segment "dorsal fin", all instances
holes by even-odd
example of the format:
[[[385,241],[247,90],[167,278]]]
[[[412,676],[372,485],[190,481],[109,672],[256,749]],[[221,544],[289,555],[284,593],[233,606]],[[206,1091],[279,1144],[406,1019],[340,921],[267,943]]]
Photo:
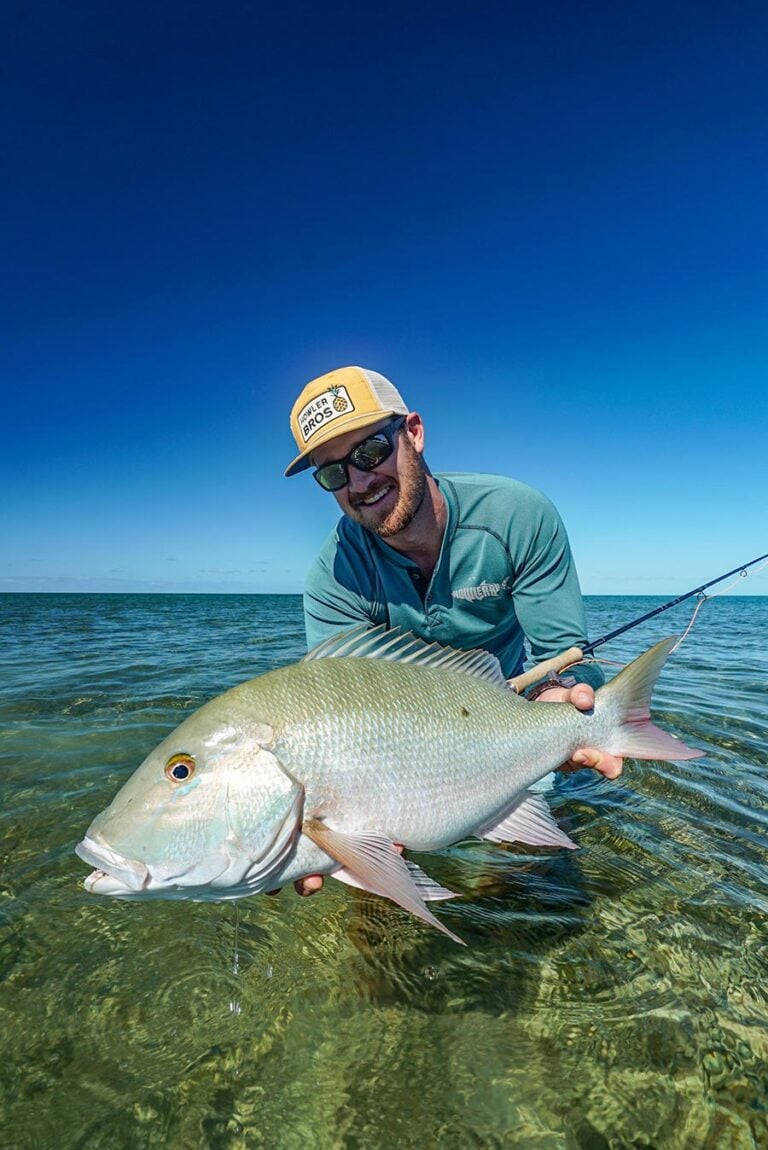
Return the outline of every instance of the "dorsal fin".
[[[489,652],[477,649],[465,651],[425,642],[411,632],[403,633],[399,628],[389,629],[383,624],[372,628],[361,625],[329,638],[308,652],[303,661],[340,657],[378,659],[427,667],[457,670],[500,685],[507,685],[499,660]]]

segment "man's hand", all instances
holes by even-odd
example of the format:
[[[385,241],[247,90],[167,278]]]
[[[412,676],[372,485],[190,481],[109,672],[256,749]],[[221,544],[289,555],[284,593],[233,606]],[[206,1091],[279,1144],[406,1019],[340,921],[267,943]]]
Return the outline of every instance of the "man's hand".
[[[324,884],[324,876],[317,874],[308,875],[294,883],[295,891],[301,896],[308,896],[316,893],[320,891]]]
[[[601,751],[593,747],[584,747],[576,751],[571,759],[561,766],[560,770],[573,770],[588,766],[597,770],[607,778],[612,779],[617,778],[622,772],[624,759]],[[579,683],[570,688],[555,685],[537,696],[536,702],[569,702],[583,712],[594,708],[595,691],[589,684]]]

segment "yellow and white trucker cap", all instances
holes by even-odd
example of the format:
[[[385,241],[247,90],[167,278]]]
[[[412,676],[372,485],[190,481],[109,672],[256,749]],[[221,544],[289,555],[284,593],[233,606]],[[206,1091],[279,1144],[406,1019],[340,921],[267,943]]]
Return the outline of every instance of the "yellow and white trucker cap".
[[[316,448],[338,436],[374,423],[389,415],[408,414],[408,409],[398,391],[391,382],[379,373],[355,366],[350,366],[334,370],[313,380],[302,390],[291,411],[290,426],[300,452],[284,472],[287,477],[309,468],[311,462],[311,454]]]

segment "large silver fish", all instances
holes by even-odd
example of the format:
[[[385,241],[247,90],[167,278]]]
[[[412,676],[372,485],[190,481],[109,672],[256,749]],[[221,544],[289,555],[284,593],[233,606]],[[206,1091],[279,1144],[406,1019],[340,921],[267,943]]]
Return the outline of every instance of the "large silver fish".
[[[426,907],[427,900],[455,897],[392,848],[396,842],[414,851],[434,851],[470,836],[569,847],[575,846],[554,821],[544,799],[528,789],[584,745],[635,758],[682,760],[702,754],[652,725],[649,718],[650,692],[674,640],[658,643],[598,690],[593,712],[581,712],[569,704],[527,702],[508,689],[498,661],[486,652],[461,652],[426,644],[412,636],[377,628],[332,638],[299,662],[234,687],[183,721],[147,758],[90,827],[76,853],[96,870],[84,882],[90,892],[129,898],[153,897],[221,900],[268,891],[312,873],[325,874],[389,898],[460,942]]]

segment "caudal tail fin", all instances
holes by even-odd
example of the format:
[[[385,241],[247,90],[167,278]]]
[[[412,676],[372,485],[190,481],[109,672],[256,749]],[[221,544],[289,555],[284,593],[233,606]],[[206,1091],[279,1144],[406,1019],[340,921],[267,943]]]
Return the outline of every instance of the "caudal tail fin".
[[[609,748],[612,753],[639,759],[672,760],[685,760],[703,756],[704,751],[691,748],[677,738],[655,726],[650,719],[650,702],[652,690],[667,656],[677,640],[674,636],[657,644],[636,659],[597,692],[596,706],[608,704],[617,714],[619,725],[612,736],[616,746]]]

